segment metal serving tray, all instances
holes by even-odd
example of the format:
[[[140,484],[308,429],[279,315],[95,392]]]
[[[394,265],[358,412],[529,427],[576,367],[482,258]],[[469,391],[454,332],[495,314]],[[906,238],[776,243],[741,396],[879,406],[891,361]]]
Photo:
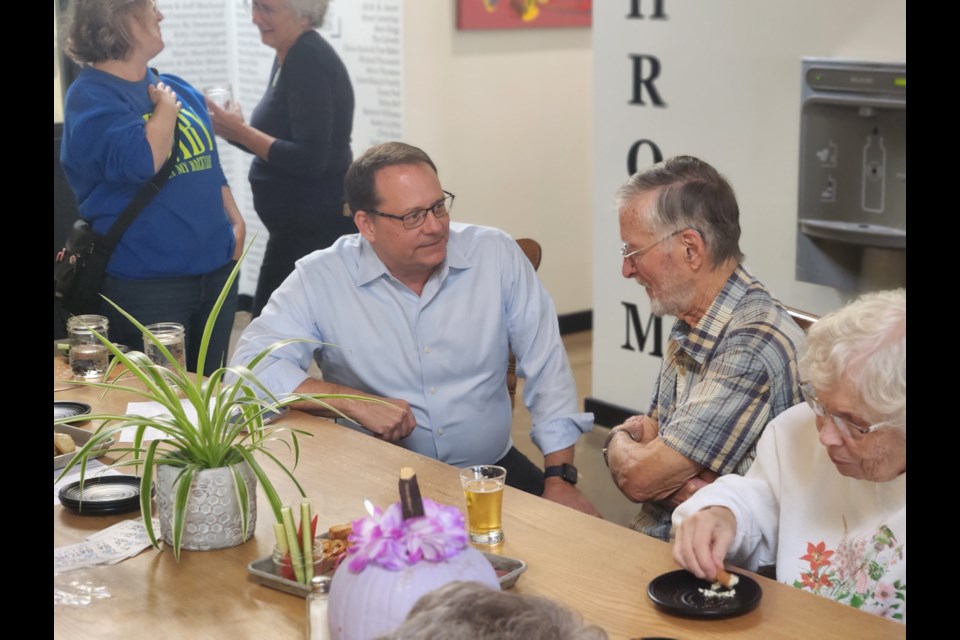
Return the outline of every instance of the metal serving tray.
[[[282,577],[276,573],[272,557],[268,556],[251,562],[248,566],[248,570],[256,582],[268,587],[301,597],[306,597],[310,590],[309,586]],[[482,552],[497,573],[501,588],[505,590],[511,588],[517,581],[519,577],[527,568],[527,564],[523,561],[486,552]],[[323,575],[331,575],[332,571],[325,574]]]

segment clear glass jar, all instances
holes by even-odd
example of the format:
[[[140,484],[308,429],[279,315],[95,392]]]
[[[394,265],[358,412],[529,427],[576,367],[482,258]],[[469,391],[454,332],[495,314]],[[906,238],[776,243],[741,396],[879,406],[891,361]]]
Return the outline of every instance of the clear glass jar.
[[[67,321],[67,328],[68,334],[71,344],[80,343],[98,343],[100,342],[93,332],[100,333],[105,338],[109,339],[109,320],[105,316],[92,314],[71,316]]]
[[[105,339],[109,339],[109,320],[102,315],[87,314],[70,317],[67,322],[67,328],[70,345],[69,358],[70,366],[76,380],[95,381],[102,379],[109,364],[110,353],[108,347],[100,341],[96,334],[100,334]]]
[[[296,582],[295,572],[291,563],[290,557],[287,552],[282,552],[275,546],[273,550],[272,557],[275,571],[279,576]],[[313,555],[314,575],[318,575],[323,572],[322,566],[323,556],[323,550],[322,539],[314,538]]]
[[[185,329],[182,324],[170,322],[162,322],[148,325],[144,327],[152,334],[153,338],[167,349],[175,362],[179,364],[181,368],[186,369],[185,336]],[[148,335],[144,334],[144,352],[153,363],[169,368],[173,366],[157,345]]]

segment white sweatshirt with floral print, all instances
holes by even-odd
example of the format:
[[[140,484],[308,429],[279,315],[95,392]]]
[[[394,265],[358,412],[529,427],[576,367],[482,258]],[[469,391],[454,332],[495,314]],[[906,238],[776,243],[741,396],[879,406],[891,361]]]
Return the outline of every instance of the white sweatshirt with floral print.
[[[775,563],[778,581],[895,620],[906,622],[906,473],[889,482],[881,483],[842,477],[818,440],[813,413],[805,403],[789,409],[770,423],[759,441],[756,460],[745,476],[727,475],[696,493],[673,513],[675,528],[687,516],[710,505],[729,507],[737,519],[737,535],[727,555],[728,562],[751,571]]]

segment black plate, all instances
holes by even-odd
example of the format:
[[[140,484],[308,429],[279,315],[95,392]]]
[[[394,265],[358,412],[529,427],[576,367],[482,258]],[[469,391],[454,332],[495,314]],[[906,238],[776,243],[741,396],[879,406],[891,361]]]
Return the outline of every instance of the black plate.
[[[85,415],[91,413],[91,406],[85,403],[69,401],[54,401],[54,419],[66,418]],[[82,421],[82,418],[77,421]]]
[[[139,509],[140,487],[140,478],[122,475],[100,476],[85,479],[82,494],[79,481],[72,483],[61,488],[59,492],[59,499],[63,506],[82,515],[104,515],[125,513]]]
[[[698,589],[709,589],[711,585],[709,581],[702,580],[685,570],[678,570],[658,576],[648,585],[647,594],[659,609],[673,615],[695,618],[721,618],[742,615],[757,608],[762,596],[762,589],[756,581],[741,574],[736,574],[739,578],[739,583],[734,587],[736,594],[730,598],[709,598],[700,593]]]

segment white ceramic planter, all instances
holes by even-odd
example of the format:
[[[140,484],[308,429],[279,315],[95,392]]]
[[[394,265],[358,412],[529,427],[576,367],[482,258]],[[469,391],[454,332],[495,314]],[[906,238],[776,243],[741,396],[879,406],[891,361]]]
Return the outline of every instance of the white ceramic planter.
[[[243,543],[253,535],[256,523],[256,505],[257,485],[256,476],[244,461],[237,466],[246,485],[249,505],[249,519],[246,538],[243,536],[242,517],[233,475],[230,467],[203,470],[194,476],[187,505],[181,548],[189,550],[211,550],[232,547]],[[173,545],[173,498],[176,488],[174,483],[181,469],[168,465],[159,465],[156,470],[156,493],[162,539],[169,544]]]

